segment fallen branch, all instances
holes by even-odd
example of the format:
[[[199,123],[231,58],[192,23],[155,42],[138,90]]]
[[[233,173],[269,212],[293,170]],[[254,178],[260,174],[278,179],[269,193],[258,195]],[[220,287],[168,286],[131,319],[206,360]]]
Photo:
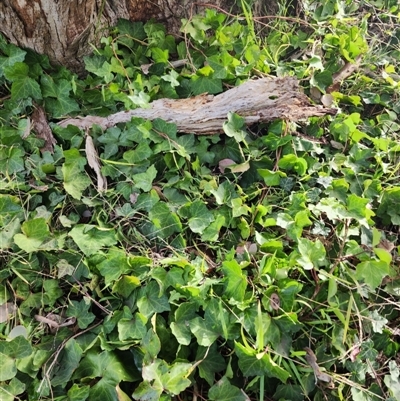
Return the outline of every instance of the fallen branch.
[[[234,112],[244,118],[247,126],[257,123],[269,122],[278,119],[296,121],[313,116],[336,115],[336,109],[313,106],[307,97],[300,91],[298,81],[292,77],[283,78],[265,78],[248,81],[239,86],[215,96],[205,94],[190,98],[177,100],[167,99],[162,99],[152,102],[149,108],[129,110],[116,113],[107,117],[89,116],[65,119],[57,123],[63,127],[73,125],[84,130],[91,128],[94,124],[99,125],[103,130],[121,123],[126,123],[133,117],[139,117],[151,120],[158,118],[177,125],[178,132],[201,134],[214,134],[222,131],[223,124],[226,120],[228,112]]]

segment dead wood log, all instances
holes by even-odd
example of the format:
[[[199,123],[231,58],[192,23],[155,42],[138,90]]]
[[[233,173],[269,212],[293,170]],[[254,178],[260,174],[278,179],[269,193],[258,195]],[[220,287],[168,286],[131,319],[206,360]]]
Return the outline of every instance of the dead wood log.
[[[58,124],[63,127],[74,125],[81,129],[86,130],[95,124],[104,129],[114,126],[119,123],[126,123],[133,117],[139,117],[151,120],[158,118],[177,125],[178,132],[201,134],[213,134],[222,132],[222,127],[227,118],[228,112],[234,112],[245,119],[245,124],[249,126],[256,123],[268,122],[278,119],[296,121],[313,116],[336,115],[336,109],[313,106],[305,94],[300,91],[298,81],[292,77],[284,77],[282,78],[266,78],[250,80],[237,87],[228,90],[216,96],[205,94],[190,98],[177,100],[167,99],[160,99],[150,103],[150,107],[146,109],[137,109],[118,112],[107,117],[89,116],[61,120]]]

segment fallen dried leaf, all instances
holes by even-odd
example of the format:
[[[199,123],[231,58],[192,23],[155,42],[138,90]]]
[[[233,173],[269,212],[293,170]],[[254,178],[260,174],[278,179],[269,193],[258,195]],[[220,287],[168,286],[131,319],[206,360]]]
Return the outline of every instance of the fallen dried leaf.
[[[98,155],[94,145],[93,140],[89,134],[87,134],[86,137],[85,147],[86,155],[88,162],[89,166],[95,171],[97,178],[97,187],[99,192],[107,190],[107,183],[106,179],[101,172],[101,168],[100,164],[98,160]]]

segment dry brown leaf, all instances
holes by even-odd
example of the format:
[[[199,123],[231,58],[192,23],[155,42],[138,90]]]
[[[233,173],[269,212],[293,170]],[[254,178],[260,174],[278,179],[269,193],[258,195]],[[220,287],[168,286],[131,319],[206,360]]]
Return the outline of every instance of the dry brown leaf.
[[[270,297],[270,305],[272,309],[276,311],[279,310],[280,306],[280,299],[277,293],[272,293]]]
[[[331,383],[332,379],[332,378],[329,374],[322,372],[318,364],[317,363],[317,359],[314,353],[309,347],[305,347],[306,354],[305,358],[308,363],[311,367],[313,369],[316,380],[318,380],[327,383]]]
[[[44,139],[45,143],[43,147],[39,150],[42,152],[49,151],[50,153],[54,153],[54,145],[57,143],[52,133],[52,131],[48,123],[44,109],[40,106],[36,105],[31,117],[32,119],[32,126],[36,133],[36,137],[40,139]]]
[[[226,168],[230,166],[235,165],[235,162],[231,159],[230,159],[226,158],[228,159],[223,159],[219,161],[219,169],[221,173],[224,173]]]
[[[384,249],[389,252],[390,252],[395,248],[395,244],[386,239],[382,238],[377,247],[380,248]]]
[[[89,166],[95,171],[97,178],[97,188],[99,192],[107,190],[107,183],[106,179],[101,172],[101,167],[99,161],[98,155],[94,145],[93,140],[89,134],[86,135],[85,149],[86,155],[88,162]]]
[[[3,323],[8,321],[15,312],[16,310],[16,308],[14,304],[9,302],[7,302],[1,305],[0,306],[0,323]]]

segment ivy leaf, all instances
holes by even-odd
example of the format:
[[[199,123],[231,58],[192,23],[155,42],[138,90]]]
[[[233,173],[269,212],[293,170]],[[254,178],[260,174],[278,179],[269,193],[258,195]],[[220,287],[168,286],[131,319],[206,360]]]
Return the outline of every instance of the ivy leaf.
[[[39,218],[26,221],[22,224],[21,229],[24,234],[17,234],[14,236],[14,240],[17,245],[26,252],[31,253],[37,251],[45,240],[50,236],[50,232],[47,224],[45,218]]]
[[[66,316],[70,317],[74,317],[77,319],[78,325],[80,329],[85,329],[95,320],[95,315],[89,311],[90,305],[91,307],[91,302],[89,298],[85,297],[79,302],[77,301],[70,301],[66,314]]]
[[[10,358],[16,359],[20,359],[28,357],[33,353],[33,349],[30,343],[23,335],[16,336],[12,341],[4,341],[0,342],[0,354],[6,355]]]
[[[56,82],[48,75],[44,75],[41,80],[42,88],[42,92],[45,99],[46,110],[50,112],[54,117],[60,117],[68,114],[73,111],[78,111],[79,107],[78,103],[70,97],[70,93],[72,90],[72,86],[70,82],[66,79],[62,79]]]
[[[192,384],[188,377],[192,369],[192,364],[189,363],[177,362],[170,366],[163,360],[156,359],[154,362],[149,365],[143,367],[143,379],[150,382],[156,383],[157,388],[164,389],[170,393],[177,395],[179,394]],[[134,398],[143,400],[144,399],[148,400],[142,396],[139,398],[134,397]]]
[[[146,334],[147,330],[146,328],[147,318],[143,315],[137,312],[132,319],[122,319],[118,321],[118,327],[119,339],[120,341],[133,340],[138,340],[142,339]]]
[[[218,337],[220,336],[220,332],[213,327],[210,327],[209,323],[205,320],[199,317],[195,317],[197,318],[190,320],[189,325],[190,329],[195,336],[197,340],[198,344],[204,347],[207,347],[213,344]]]
[[[277,385],[277,389],[273,397],[273,399],[279,400],[302,401],[304,400],[303,390],[302,390],[301,386],[288,383],[284,385]]]
[[[279,160],[278,165],[281,169],[286,170],[290,170],[288,171],[294,170],[297,174],[301,176],[305,174],[307,170],[307,163],[305,159],[297,156],[293,154],[288,154],[286,155],[285,155]]]
[[[23,393],[25,391],[26,385],[19,380],[15,377],[8,383],[10,384],[3,383],[1,384],[0,389],[0,399],[3,401],[14,401],[14,400],[19,398],[18,395]]]
[[[3,382],[12,379],[17,373],[17,369],[15,360],[7,355],[3,354],[0,353],[1,364],[0,375],[0,381]]]
[[[82,252],[87,256],[97,253],[101,248],[105,247],[109,247],[117,243],[115,232],[113,229],[100,229],[94,225],[84,224],[79,224],[74,227],[69,233],[69,234]]]
[[[225,294],[229,297],[231,297],[239,302],[243,301],[247,284],[247,278],[238,262],[234,260],[230,261],[224,261],[222,265],[222,270],[224,274],[225,278]]]
[[[203,359],[207,352],[207,348],[203,347],[199,347],[197,352],[196,359],[198,361],[202,360],[199,366],[199,375],[208,382],[211,387],[215,381],[215,373],[223,371],[226,367],[226,363],[223,357],[218,351],[216,342],[214,342],[208,351],[207,355],[205,359]]]
[[[208,210],[205,204],[201,200],[197,200],[180,208],[179,213],[183,218],[188,218],[188,224],[191,230],[195,233],[202,233],[209,225],[214,219],[212,212]]]
[[[4,174],[12,175],[16,173],[24,170],[24,161],[23,157],[25,153],[22,149],[11,146],[12,147],[4,147],[0,148],[0,172]]]
[[[326,262],[325,258],[326,254],[325,247],[319,239],[315,240],[314,242],[306,238],[298,238],[298,249],[301,256],[298,260],[298,262],[304,269],[309,270],[316,268],[322,265]]]
[[[170,310],[170,305],[167,298],[165,294],[160,294],[160,289],[156,281],[151,281],[149,284],[141,288],[139,292],[137,303],[140,313],[141,313],[148,318],[152,316],[155,313],[161,313]]]
[[[396,400],[400,399],[400,382],[399,378],[400,374],[399,369],[397,364],[394,360],[390,360],[389,363],[390,374],[384,376],[384,382],[390,391],[390,393]]]
[[[175,317],[175,321],[171,323],[170,327],[173,334],[176,338],[179,344],[184,345],[189,345],[192,337],[188,322],[196,317],[196,304],[188,302],[186,302],[179,305],[174,315]]]
[[[119,279],[122,274],[128,273],[132,269],[128,262],[128,258],[126,254],[123,250],[115,249],[111,249],[103,261],[96,266],[102,276],[104,277],[105,283],[107,286],[113,281]]]
[[[18,100],[25,99],[31,97],[36,100],[42,99],[42,95],[40,87],[38,83],[34,80],[28,76],[29,72],[29,68],[28,65],[22,62],[17,62],[12,66],[4,68],[4,74],[6,78],[12,82],[11,95],[13,100]]]
[[[90,389],[90,386],[80,386],[77,384],[73,384],[71,388],[69,389],[67,394],[68,396],[68,401],[84,401],[88,398]]]
[[[230,137],[232,137],[238,142],[243,142],[247,134],[244,128],[245,127],[244,118],[239,116],[235,113],[229,112],[227,117],[228,121],[223,123],[223,129],[226,135]]]
[[[192,91],[194,95],[199,95],[204,93],[213,94],[217,94],[221,92],[222,92],[222,80],[218,79],[214,79],[202,76],[201,77],[191,80],[191,85]]]
[[[62,171],[64,184],[64,188],[68,194],[70,194],[74,199],[80,200],[84,191],[88,188],[91,183],[90,179],[83,171],[82,173],[78,166],[71,164],[64,163],[62,167]]]
[[[133,180],[136,188],[141,189],[146,192],[150,191],[152,189],[153,181],[156,178],[157,172],[156,168],[152,165],[145,171],[147,172],[135,174],[132,177]]]
[[[23,62],[27,53],[27,52],[12,44],[8,44],[7,49],[3,52],[7,54],[7,57],[0,56],[0,76],[2,76],[4,72],[4,68],[7,67],[11,67],[18,62]]]
[[[154,206],[149,213],[149,218],[154,225],[157,230],[158,236],[164,238],[169,236],[174,233],[182,231],[182,225],[179,218],[175,213],[171,211],[166,203],[162,202],[157,202]]]
[[[226,376],[225,376],[211,387],[208,393],[208,399],[215,401],[245,401],[249,399],[241,390],[241,389],[231,384]]]
[[[275,363],[267,352],[263,352],[262,354],[257,354],[256,350],[250,349],[245,347],[239,343],[235,342],[235,352],[239,359],[239,367],[244,375],[245,377],[254,376],[262,376],[266,375],[269,377],[275,377],[279,379],[285,383],[290,376],[288,372]]]
[[[257,171],[264,180],[265,184],[269,186],[279,186],[282,177],[286,177],[286,174],[282,172],[278,171],[271,171],[267,169],[258,169]]]
[[[73,373],[78,366],[82,356],[83,352],[81,348],[75,340],[76,339],[69,339],[64,348],[61,356],[59,365],[59,369],[51,380],[51,384],[54,386],[60,386],[64,388],[70,379]]]
[[[386,262],[380,261],[369,260],[364,262],[359,263],[356,268],[356,279],[362,279],[367,284],[372,291],[381,284],[384,277],[390,274],[390,270],[389,266]]]
[[[100,352],[100,350],[96,348],[91,348],[87,353],[80,363],[73,376],[72,379],[85,377],[86,378],[92,378],[92,379],[101,377],[105,379],[109,384],[113,384],[115,386],[122,381],[132,381],[137,379],[121,361],[115,353],[111,351],[104,351]]]
[[[144,29],[143,24],[142,22],[134,22],[124,19],[119,19],[117,25],[118,30],[121,35],[126,35],[140,40],[144,40],[146,37],[146,33]]]

